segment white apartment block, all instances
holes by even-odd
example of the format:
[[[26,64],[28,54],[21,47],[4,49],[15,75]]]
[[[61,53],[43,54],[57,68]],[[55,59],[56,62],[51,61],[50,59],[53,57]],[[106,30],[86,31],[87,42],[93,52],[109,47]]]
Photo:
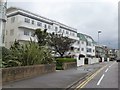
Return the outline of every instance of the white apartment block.
[[[51,32],[59,33],[63,33],[64,36],[68,36],[68,37],[77,41],[78,40],[80,39],[77,36],[77,29],[75,29],[73,28],[58,22],[41,16],[30,12],[19,8],[13,7],[7,9],[7,19],[6,34],[5,45],[8,49],[13,44],[15,40],[17,40],[21,43],[25,43],[31,40],[30,39],[30,38],[35,41],[37,42],[36,36],[35,38],[33,35],[35,31],[35,29],[38,29],[39,28],[43,30],[43,29],[47,29],[48,33],[53,33]],[[78,49],[77,47],[79,46],[78,43],[76,43],[72,46],[77,50]]]
[[[94,57],[95,55],[95,43],[91,36],[86,35],[84,34],[78,33],[79,40],[80,42],[79,46],[80,52],[78,52],[86,57]]]
[[[86,46],[87,46],[86,48],[87,52],[86,50],[87,53],[85,54],[89,57],[90,56],[94,57],[95,55],[95,43],[92,37],[87,35],[85,35],[86,41],[87,39]]]

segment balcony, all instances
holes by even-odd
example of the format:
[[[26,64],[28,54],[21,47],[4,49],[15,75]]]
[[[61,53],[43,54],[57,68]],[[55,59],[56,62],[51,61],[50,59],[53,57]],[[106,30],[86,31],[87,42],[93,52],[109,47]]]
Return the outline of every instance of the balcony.
[[[65,36],[71,39],[75,40],[79,40],[80,39],[76,36],[74,36],[67,34],[63,34],[63,36]]]
[[[18,38],[18,40],[25,41],[30,41],[30,39],[33,41],[37,42],[37,38],[35,37],[23,35],[19,35]]]
[[[21,22],[23,21],[19,22],[18,27],[21,28],[26,28],[36,30],[34,29],[41,28],[35,25],[30,24],[32,23]]]

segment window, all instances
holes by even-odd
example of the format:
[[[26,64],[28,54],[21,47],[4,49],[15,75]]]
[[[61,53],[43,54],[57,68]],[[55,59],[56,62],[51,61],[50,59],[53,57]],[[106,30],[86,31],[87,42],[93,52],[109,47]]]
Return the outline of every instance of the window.
[[[86,43],[88,44],[86,45],[91,46],[91,43],[89,42]]]
[[[24,31],[24,35],[30,36],[29,35],[29,31],[25,30]]]
[[[64,30],[61,32],[64,33]]]
[[[87,52],[91,52],[92,51],[91,48],[87,48]]]
[[[93,51],[94,53],[94,50]]]
[[[55,27],[55,31],[59,30],[58,29],[58,27]]]
[[[47,25],[45,23],[44,28],[47,29]]]
[[[42,26],[42,23],[41,22],[37,22],[37,26]]]
[[[51,27],[52,26],[48,25],[48,29],[51,29]]]
[[[81,48],[81,51],[84,51],[84,48]]]
[[[34,24],[34,20],[32,20],[32,24]]]
[[[68,34],[68,31],[66,31],[66,34]]]
[[[60,29],[59,32],[62,32],[62,29]]]
[[[82,44],[84,44],[84,41],[82,41]]]
[[[78,41],[78,44],[80,44],[80,41]]]
[[[73,35],[74,36],[75,36],[74,32]]]
[[[12,17],[11,19],[11,23],[14,23],[15,21],[15,17]]]
[[[11,29],[10,32],[10,36],[14,35],[14,29]]]
[[[25,17],[25,22],[28,23],[30,23],[30,19],[26,18]]]

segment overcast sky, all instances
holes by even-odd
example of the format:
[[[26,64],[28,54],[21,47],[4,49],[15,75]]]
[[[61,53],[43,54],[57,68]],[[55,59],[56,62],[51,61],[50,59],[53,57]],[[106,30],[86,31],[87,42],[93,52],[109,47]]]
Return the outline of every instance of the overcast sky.
[[[28,10],[32,12],[48,18],[55,20],[72,27],[76,28],[78,31],[78,32],[86,34],[92,36],[93,38],[97,43],[98,39],[98,30],[102,31],[102,33],[100,35],[100,43],[104,45],[108,45],[109,47],[116,48],[118,47],[118,1],[116,0],[7,0],[8,2],[8,7],[13,6],[18,7],[23,9]]]

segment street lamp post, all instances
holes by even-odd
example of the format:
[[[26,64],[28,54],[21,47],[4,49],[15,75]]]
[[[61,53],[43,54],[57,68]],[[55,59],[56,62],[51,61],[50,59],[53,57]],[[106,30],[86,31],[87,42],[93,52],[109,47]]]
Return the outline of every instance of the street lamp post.
[[[99,42],[99,35],[101,32],[102,31],[98,31],[98,46],[100,49]],[[100,51],[98,49],[98,58],[100,58]],[[100,61],[101,61],[101,60],[100,59]]]
[[[99,35],[101,32],[102,31],[98,31],[98,47],[99,45]]]

